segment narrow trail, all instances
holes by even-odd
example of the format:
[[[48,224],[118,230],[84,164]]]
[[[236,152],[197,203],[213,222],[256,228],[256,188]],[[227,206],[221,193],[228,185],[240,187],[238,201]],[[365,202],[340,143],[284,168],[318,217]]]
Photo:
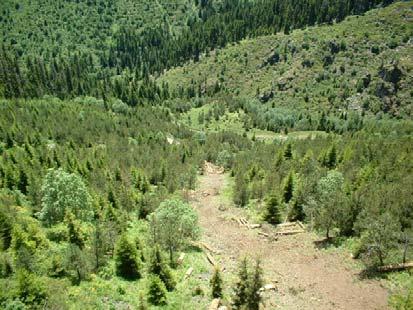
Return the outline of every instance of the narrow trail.
[[[337,251],[320,250],[314,245],[317,238],[314,234],[308,233],[281,237],[276,241],[270,241],[259,235],[256,230],[250,230],[240,226],[229,218],[242,215],[242,210],[230,207],[223,211],[219,210],[222,202],[219,192],[224,189],[226,176],[219,173],[209,172],[200,178],[200,185],[192,202],[198,212],[201,226],[203,231],[202,241],[210,246],[215,251],[214,256],[221,266],[225,268],[227,274],[235,272],[240,258],[244,256],[261,259],[266,283],[274,283],[278,290],[266,293],[265,309],[349,309],[353,310],[364,309],[388,309],[387,301],[388,295],[386,290],[377,280],[359,280],[359,271],[348,254]]]

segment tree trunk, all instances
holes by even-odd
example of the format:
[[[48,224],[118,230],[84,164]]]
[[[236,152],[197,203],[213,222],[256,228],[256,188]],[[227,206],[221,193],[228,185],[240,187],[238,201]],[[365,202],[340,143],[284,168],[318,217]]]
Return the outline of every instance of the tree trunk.
[[[406,238],[404,245],[403,258],[403,264],[407,263],[406,262],[407,251],[408,249],[409,244],[409,240]]]
[[[170,264],[172,267],[174,262],[173,259],[173,251],[172,247],[169,247],[169,252]]]

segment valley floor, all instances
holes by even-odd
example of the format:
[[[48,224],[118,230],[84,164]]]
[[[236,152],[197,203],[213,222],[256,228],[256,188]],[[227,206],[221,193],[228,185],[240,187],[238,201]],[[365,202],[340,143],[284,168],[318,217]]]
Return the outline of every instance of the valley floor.
[[[198,212],[203,233],[202,241],[212,249],[214,257],[224,270],[224,278],[228,284],[236,279],[237,266],[243,256],[261,259],[264,272],[265,283],[274,283],[277,291],[266,292],[265,297],[265,309],[388,309],[388,293],[381,281],[368,279],[361,279],[360,275],[362,270],[350,257],[349,252],[332,249],[321,249],[316,246],[320,238],[310,232],[289,236],[281,236],[275,241],[270,241],[266,238],[259,235],[257,229],[249,229],[241,226],[232,219],[243,215],[243,210],[232,206],[228,201],[223,201],[222,192],[226,186],[227,175],[211,171],[200,178],[200,185],[191,202]]]

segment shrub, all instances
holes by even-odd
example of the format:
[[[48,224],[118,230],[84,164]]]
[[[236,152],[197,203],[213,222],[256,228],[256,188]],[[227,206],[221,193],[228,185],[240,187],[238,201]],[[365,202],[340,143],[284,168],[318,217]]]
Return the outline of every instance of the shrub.
[[[164,284],[158,276],[153,275],[149,277],[148,298],[148,300],[151,304],[156,305],[165,305],[167,304],[166,295],[167,290]]]

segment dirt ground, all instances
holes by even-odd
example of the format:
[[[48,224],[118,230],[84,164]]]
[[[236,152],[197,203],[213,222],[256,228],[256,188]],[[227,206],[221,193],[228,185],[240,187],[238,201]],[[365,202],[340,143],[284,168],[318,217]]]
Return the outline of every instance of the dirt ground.
[[[214,257],[225,270],[226,275],[236,272],[239,260],[243,256],[261,259],[266,283],[273,283],[277,289],[266,293],[265,309],[349,309],[353,310],[364,309],[388,309],[387,300],[389,294],[380,281],[360,278],[361,271],[350,257],[349,252],[319,249],[316,245],[319,237],[309,232],[288,236],[281,236],[275,241],[271,241],[267,238],[258,234],[259,229],[249,229],[240,225],[230,218],[242,216],[242,210],[232,207],[222,208],[222,199],[218,194],[223,190],[226,176],[219,171],[207,171],[205,175],[200,178],[200,185],[191,202],[198,212],[201,226],[203,231],[202,241],[212,248]]]

